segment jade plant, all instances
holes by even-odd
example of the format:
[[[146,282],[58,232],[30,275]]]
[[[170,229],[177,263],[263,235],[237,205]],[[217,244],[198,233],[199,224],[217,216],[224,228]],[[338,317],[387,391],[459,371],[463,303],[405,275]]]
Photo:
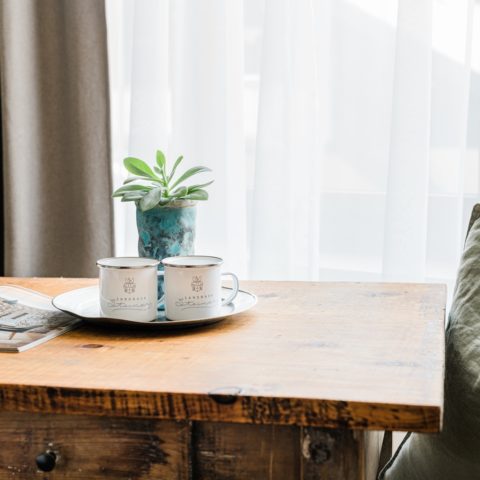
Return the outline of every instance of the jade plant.
[[[204,189],[213,182],[213,180],[202,184],[184,185],[183,182],[200,173],[212,171],[208,168],[201,166],[192,167],[180,175],[175,175],[178,167],[183,159],[183,156],[178,157],[170,171],[167,170],[167,164],[165,156],[161,150],[156,151],[156,163],[151,167],[141,159],[130,157],[124,158],[124,166],[131,175],[124,182],[123,186],[119,188],[113,193],[112,197],[121,197],[121,202],[135,202],[141,211],[146,211],[158,206],[168,206],[171,202],[186,200],[195,201],[208,199],[208,192]]]

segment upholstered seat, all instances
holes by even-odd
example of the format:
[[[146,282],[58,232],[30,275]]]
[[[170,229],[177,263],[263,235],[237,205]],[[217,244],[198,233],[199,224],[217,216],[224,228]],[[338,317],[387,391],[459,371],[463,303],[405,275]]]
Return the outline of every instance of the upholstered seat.
[[[473,210],[464,250],[459,269],[453,304],[450,312],[446,335],[446,355],[445,398],[443,430],[440,434],[408,434],[392,458],[379,475],[379,480],[471,480],[480,479],[480,205],[476,205]]]

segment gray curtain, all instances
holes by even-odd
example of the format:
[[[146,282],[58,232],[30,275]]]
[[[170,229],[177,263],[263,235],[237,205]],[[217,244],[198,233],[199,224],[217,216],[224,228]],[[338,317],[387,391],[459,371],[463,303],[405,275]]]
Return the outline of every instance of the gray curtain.
[[[17,276],[96,276],[95,259],[113,254],[113,220],[111,194],[108,76],[105,6],[103,0],[0,0],[0,75],[3,140],[3,190],[5,222],[5,274]]]

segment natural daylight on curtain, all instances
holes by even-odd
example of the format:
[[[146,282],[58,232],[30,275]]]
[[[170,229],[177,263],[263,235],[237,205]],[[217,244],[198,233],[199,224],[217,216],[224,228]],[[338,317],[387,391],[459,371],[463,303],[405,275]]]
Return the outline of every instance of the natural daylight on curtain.
[[[107,3],[112,103],[114,182],[118,186],[125,177],[122,159],[131,154],[153,163],[156,149],[163,149],[171,161],[183,153],[186,165],[205,165],[212,169],[215,182],[210,188],[210,200],[199,207],[196,253],[221,255],[244,278],[312,280],[413,281],[446,281],[451,289],[463,244],[468,214],[479,195],[480,81],[480,5],[466,0],[251,0],[237,1],[141,0],[111,0]],[[116,205],[116,255],[136,254],[135,206]]]

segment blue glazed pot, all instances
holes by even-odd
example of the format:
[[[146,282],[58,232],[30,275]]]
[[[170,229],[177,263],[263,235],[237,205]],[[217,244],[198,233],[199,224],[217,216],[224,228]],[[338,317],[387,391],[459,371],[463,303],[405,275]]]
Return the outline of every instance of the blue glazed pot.
[[[183,202],[176,202],[167,207],[156,207],[143,213],[137,206],[136,215],[136,219],[139,237],[138,244],[138,253],[140,257],[154,258],[160,260],[167,257],[182,255],[192,255],[194,251],[195,230],[196,218],[196,209],[195,202]],[[164,291],[162,277],[159,277],[158,288],[158,295],[160,299],[163,295]]]

